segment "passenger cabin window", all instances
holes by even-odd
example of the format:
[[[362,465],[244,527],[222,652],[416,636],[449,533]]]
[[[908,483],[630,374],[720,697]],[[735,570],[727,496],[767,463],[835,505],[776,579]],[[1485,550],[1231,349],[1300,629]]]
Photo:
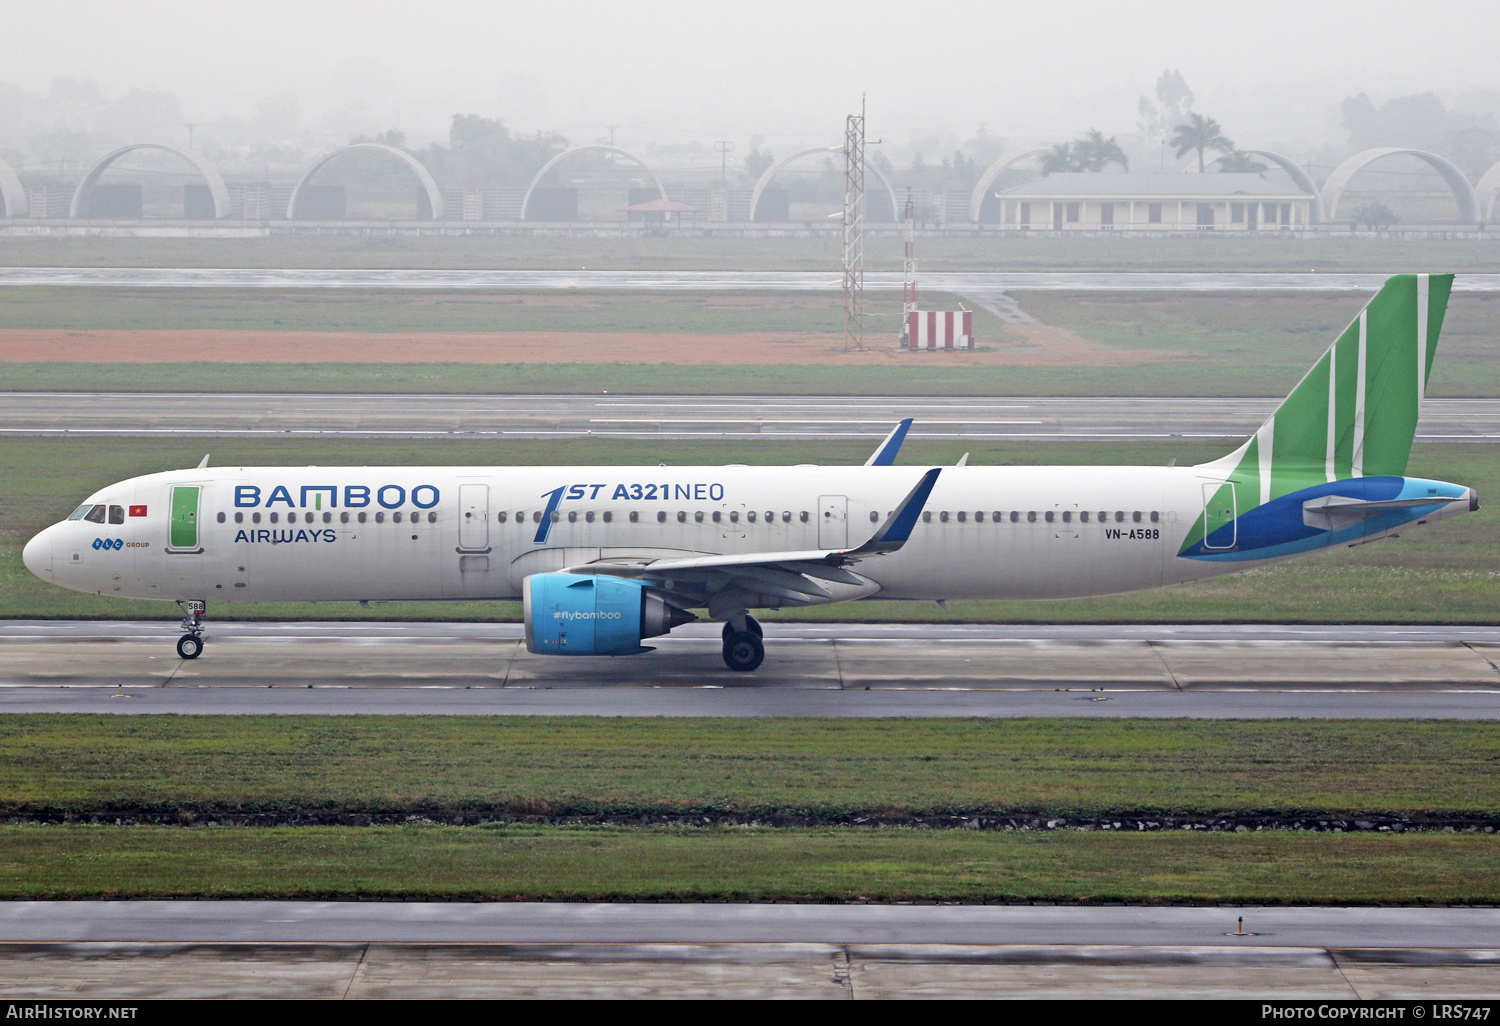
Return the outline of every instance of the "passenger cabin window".
[[[438,519],[436,511],[432,511],[427,514],[427,522],[434,525]],[[330,514],[324,514],[324,521],[328,522],[330,518]]]
[[[401,511],[397,511],[392,514],[392,518],[394,523],[401,523],[403,518]]]
[[[704,515],[702,511],[696,511],[694,514],[694,518],[695,522],[700,523],[704,521]]]
[[[1142,522],[1143,516],[1142,511],[1134,511],[1132,514],[1132,521],[1136,523]]]
[[[1027,523],[1035,523],[1037,519],[1037,515],[1035,511],[1028,511],[1027,516]]]
[[[222,511],[217,513],[216,518],[217,523],[224,523],[226,520],[226,514]]]
[[[244,516],[243,512],[236,511],[234,519],[235,523],[239,524],[244,522]]]
[[[367,513],[364,511],[360,511],[357,515],[358,523],[362,524],[367,522]]]
[[[869,515],[869,518],[872,523],[878,522],[879,518],[878,511],[874,511],[872,510]]]
[[[1114,518],[1115,522],[1119,523],[1124,521],[1124,513],[1121,511],[1115,511]]]
[[[261,522],[261,513],[257,511],[251,513],[251,522],[257,524]]]
[[[658,511],[656,519],[658,523],[665,523],[667,520],[667,513],[664,511]]]
[[[738,511],[731,511],[729,516],[731,523],[738,522],[739,516]]]
[[[346,511],[340,513],[340,522],[346,524],[349,522],[349,513]]]
[[[939,516],[940,522],[946,523],[949,519],[949,515],[948,511],[941,511]]]
[[[1090,519],[1090,515],[1089,511],[1080,511],[1080,521],[1083,523],[1088,523]]]
[[[922,518],[924,523],[930,523],[932,519],[932,513],[929,511],[923,511]]]
[[[1050,510],[1045,512],[1045,518],[1046,522],[1050,523],[1054,521],[1055,516],[1054,512]]]
[[[383,511],[377,511],[375,515],[375,523],[384,523],[385,515]],[[274,523],[275,513],[271,515]]]
[[[687,515],[685,511],[679,511],[677,514],[677,522],[681,523],[685,523],[687,519]]]
[[[809,513],[806,511],[800,511],[799,518],[801,522],[805,523],[809,521]]]
[[[956,515],[958,522],[962,523],[966,521],[967,517],[967,513],[964,511],[959,511]]]
[[[1062,519],[1065,524],[1071,522],[1072,516],[1071,511],[1062,511]]]
[[[1019,511],[1011,511],[1009,515],[1009,519],[1011,523],[1015,523],[1019,522]],[[1035,519],[1033,514],[1031,519]]]
[[[715,524],[721,522],[722,517],[720,511],[714,511],[712,514],[712,520]]]
[[[1153,524],[1159,522],[1159,511],[1152,511],[1150,514],[1150,520]]]
[[[268,514],[270,523],[275,524],[279,522],[279,514],[276,512],[272,512]]]
[[[497,521],[500,523],[506,523],[508,518],[508,513],[505,511],[501,511],[497,513]]]
[[[755,511],[748,511],[746,515],[747,522],[752,523],[756,523],[757,515]]]

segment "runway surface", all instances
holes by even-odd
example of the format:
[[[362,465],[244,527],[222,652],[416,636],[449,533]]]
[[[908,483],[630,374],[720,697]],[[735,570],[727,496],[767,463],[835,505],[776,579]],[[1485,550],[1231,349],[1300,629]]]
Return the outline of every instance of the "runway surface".
[[[566,289],[839,291],[843,284],[837,272],[713,271],[541,271],[515,270],[144,268],[0,267],[0,287],[46,285],[116,287],[467,289]],[[962,294],[1017,290],[1144,291],[1348,291],[1378,288],[1389,276],[1385,274],[1329,273],[1111,272],[923,272],[923,289]],[[1500,274],[1462,273],[1455,281],[1456,291],[1500,291]],[[902,288],[901,272],[866,272],[865,288],[875,290],[896,290]]]
[[[175,657],[173,623],[7,621],[0,625],[0,712],[150,713],[882,717],[1047,716],[1241,718],[1500,718],[1500,629],[1480,627],[1001,627],[950,625],[767,625],[767,661],[754,675],[724,669],[716,625],[692,624],[654,641],[659,651],[639,657],[542,657],[526,653],[518,624],[210,623],[205,655],[191,662]]]
[[[529,439],[582,437],[685,439],[759,438],[880,440],[902,417],[916,418],[909,437],[966,441],[1241,439],[1254,431],[1277,408],[1280,398],[1138,398],[748,397],[413,395],[0,392],[0,436],[328,437],[499,438]],[[1500,440],[1500,399],[1428,399],[1423,406],[1416,439],[1433,442]]]

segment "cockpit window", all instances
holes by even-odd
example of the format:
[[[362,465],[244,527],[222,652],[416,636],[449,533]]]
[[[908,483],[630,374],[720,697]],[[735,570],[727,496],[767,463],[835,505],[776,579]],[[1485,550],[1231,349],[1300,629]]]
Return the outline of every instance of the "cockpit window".
[[[76,509],[67,519],[71,521],[81,520],[94,508],[94,504],[84,504]]]
[[[105,523],[106,517],[106,506],[102,504],[93,505],[84,516],[83,519],[89,522],[98,523]]]
[[[108,522],[112,525],[119,525],[125,523],[125,511],[123,507],[118,505],[110,505],[108,512]]]

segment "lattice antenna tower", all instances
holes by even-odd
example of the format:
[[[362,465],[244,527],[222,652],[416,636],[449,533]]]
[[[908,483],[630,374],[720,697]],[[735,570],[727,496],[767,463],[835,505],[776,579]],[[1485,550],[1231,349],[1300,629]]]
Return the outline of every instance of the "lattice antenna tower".
[[[843,223],[843,287],[845,306],[845,349],[863,349],[864,323],[863,279],[864,261],[864,189],[865,104],[862,96],[861,113],[847,117],[844,147],[845,163],[845,185]]]

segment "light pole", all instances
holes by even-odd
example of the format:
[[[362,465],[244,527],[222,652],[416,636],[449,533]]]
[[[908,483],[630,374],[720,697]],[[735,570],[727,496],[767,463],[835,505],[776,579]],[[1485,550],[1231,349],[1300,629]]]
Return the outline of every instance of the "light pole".
[[[735,145],[733,141],[718,141],[714,143],[714,150],[720,153],[721,157],[721,178],[727,189],[727,154],[735,149]]]

